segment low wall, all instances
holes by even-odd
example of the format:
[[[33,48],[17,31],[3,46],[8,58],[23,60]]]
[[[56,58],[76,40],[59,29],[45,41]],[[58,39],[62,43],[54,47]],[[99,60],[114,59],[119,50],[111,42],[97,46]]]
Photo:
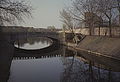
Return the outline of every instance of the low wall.
[[[97,54],[101,54],[105,56],[112,57],[120,60],[120,38],[113,38],[105,37],[91,36],[87,36],[83,39],[85,40],[83,40],[78,44],[78,48],[81,49],[85,50],[89,52],[92,52]]]

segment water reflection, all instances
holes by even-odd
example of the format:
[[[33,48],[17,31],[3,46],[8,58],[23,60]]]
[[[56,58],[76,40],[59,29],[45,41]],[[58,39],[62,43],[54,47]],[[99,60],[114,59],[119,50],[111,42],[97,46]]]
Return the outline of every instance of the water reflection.
[[[61,82],[119,82],[119,77],[115,77],[118,79],[114,79],[110,78],[110,76],[114,76],[114,74],[111,74],[111,71],[107,70],[100,69],[100,67],[98,68],[93,67],[92,64],[94,63],[90,62],[88,63],[90,64],[85,64],[84,62],[80,62],[79,59],[75,59],[74,57],[72,58],[68,58],[66,63],[64,63],[64,70],[63,74],[61,78]]]
[[[76,54],[72,57],[68,57],[63,59],[64,71],[61,76],[61,82],[119,82],[120,80],[120,72],[114,72],[112,69],[112,68],[107,69],[107,70],[103,68],[104,63],[103,65],[96,61],[97,62],[95,62],[88,60],[85,59],[79,56],[76,56]],[[80,55],[79,52],[78,55]],[[118,67],[119,69],[119,66]]]
[[[49,38],[41,37],[32,37],[30,38],[31,37],[27,38],[19,39],[15,42],[15,46],[20,48],[23,49],[33,50],[34,49],[39,49],[50,46],[52,43],[52,42]]]
[[[63,47],[57,51],[52,52],[46,55],[47,54],[41,54],[41,57],[25,57],[21,58],[17,57],[17,59],[13,60],[11,68],[11,73],[10,78],[8,82],[37,82],[35,81],[44,82],[119,82],[120,80],[120,72],[115,72],[111,69],[108,69],[104,68],[104,63],[102,64],[96,61],[96,62],[91,61],[84,58],[81,54],[76,51],[72,51],[65,47]],[[79,56],[80,55],[82,56]]]
[[[9,46],[3,46],[8,48],[7,49],[10,52],[8,53],[4,51],[6,51],[6,48],[3,48],[2,44],[0,45],[1,47],[0,51],[1,53],[3,52],[4,54],[0,54],[0,82],[120,82],[120,71],[119,66],[120,68],[120,62],[116,63],[116,61],[114,60],[104,58],[94,57],[94,55],[84,54],[79,53],[78,51],[72,50],[64,46],[62,46],[57,50],[51,52],[47,52],[43,54],[30,54],[21,52],[14,53],[14,57],[12,59],[12,55],[14,50],[10,50],[13,49]],[[4,55],[5,53],[7,55]],[[12,65],[11,63],[12,60]],[[110,62],[105,62],[108,61]],[[11,65],[11,69],[10,67]],[[100,61],[101,60],[103,61]]]

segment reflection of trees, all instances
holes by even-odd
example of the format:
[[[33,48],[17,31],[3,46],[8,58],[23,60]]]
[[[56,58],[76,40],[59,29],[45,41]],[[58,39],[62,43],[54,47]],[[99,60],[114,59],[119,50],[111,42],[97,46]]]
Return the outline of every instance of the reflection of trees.
[[[41,42],[43,44],[45,44],[46,42],[47,45],[51,43],[50,39],[42,37],[34,37],[30,38],[18,39],[15,43],[15,44],[21,46],[19,47],[23,47],[25,45],[23,44],[29,43],[30,45],[34,45],[33,44]]]
[[[61,82],[119,82],[120,80],[120,78],[119,80],[120,76],[118,77],[119,76],[115,76],[115,73],[110,70],[107,70],[101,69],[101,65],[99,64],[97,64],[97,67],[94,67],[94,64],[96,63],[86,60],[86,62],[81,61],[83,58],[75,56],[71,57],[63,57],[62,60],[64,68],[63,74],[61,76]]]
[[[23,45],[27,42],[27,38],[24,39],[20,40],[22,39],[17,39],[17,42],[16,40],[15,45],[18,45],[20,47],[25,46]]]
[[[34,38],[27,38],[27,42],[31,45],[32,45],[36,42],[32,39]]]
[[[44,44],[46,42],[45,39],[46,38],[42,38],[40,39],[42,44]]]
[[[83,69],[86,67],[82,65],[80,61],[79,63],[79,60],[76,60],[75,57],[71,57],[73,58],[66,58],[65,61],[67,62],[64,62],[64,70],[63,75],[61,79],[61,82],[83,82],[87,79],[84,77],[87,77],[87,72],[84,72],[87,70]]]

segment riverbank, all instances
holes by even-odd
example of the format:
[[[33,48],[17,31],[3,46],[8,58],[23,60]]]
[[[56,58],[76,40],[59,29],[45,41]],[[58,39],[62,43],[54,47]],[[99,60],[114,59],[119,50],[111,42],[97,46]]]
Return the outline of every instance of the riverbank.
[[[79,51],[81,51],[94,54],[98,56],[103,56],[115,59],[120,60],[120,53],[119,55],[120,51],[120,38],[114,38],[106,37],[100,36],[102,37],[96,36],[86,36],[76,47],[75,44],[71,43],[67,43],[66,45],[75,49]]]

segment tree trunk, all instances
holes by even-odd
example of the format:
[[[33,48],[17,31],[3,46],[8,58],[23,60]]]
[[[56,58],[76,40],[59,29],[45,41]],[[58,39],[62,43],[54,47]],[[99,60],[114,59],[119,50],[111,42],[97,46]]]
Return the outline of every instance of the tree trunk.
[[[109,19],[109,36],[112,37],[112,32],[111,23],[111,19]]]
[[[100,37],[100,25],[99,27],[99,33],[98,33]]]
[[[89,28],[89,35],[91,36],[92,35],[90,26]]]
[[[120,10],[119,12],[119,28],[120,26]]]
[[[90,23],[89,25],[89,34],[91,37],[92,33],[92,27]]]

